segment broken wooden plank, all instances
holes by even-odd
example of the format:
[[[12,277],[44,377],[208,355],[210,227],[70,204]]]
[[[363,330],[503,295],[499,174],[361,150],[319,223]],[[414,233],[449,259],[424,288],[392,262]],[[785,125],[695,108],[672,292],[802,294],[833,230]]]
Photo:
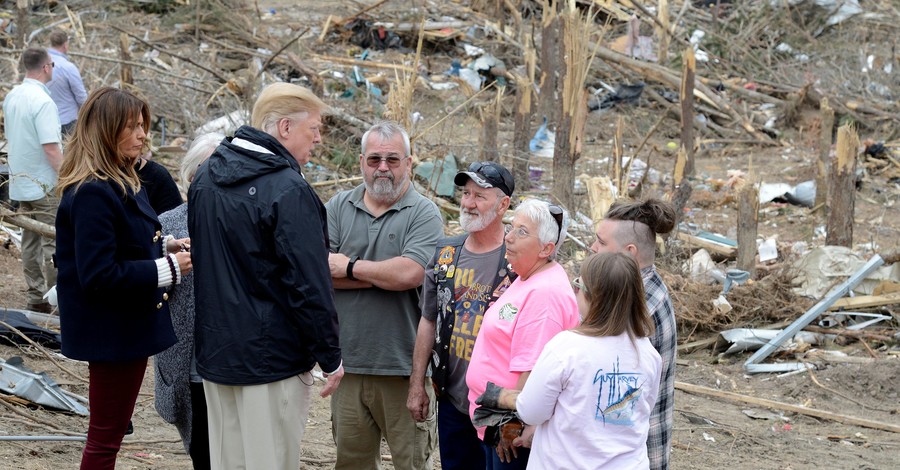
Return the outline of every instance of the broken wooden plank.
[[[835,310],[840,308],[851,309],[858,309],[876,307],[896,304],[900,304],[900,292],[894,292],[889,294],[877,295],[861,296],[842,298],[833,303],[827,310]]]
[[[716,254],[731,259],[735,258],[737,253],[737,248],[724,245],[717,243],[692,235],[682,232],[678,232],[676,238],[698,248],[703,248],[713,254]]]
[[[740,403],[746,403],[783,411],[787,411],[846,424],[887,431],[896,433],[900,433],[900,426],[826,411],[813,409],[746,395],[718,390],[707,387],[675,381],[675,388],[690,393],[718,398]]]

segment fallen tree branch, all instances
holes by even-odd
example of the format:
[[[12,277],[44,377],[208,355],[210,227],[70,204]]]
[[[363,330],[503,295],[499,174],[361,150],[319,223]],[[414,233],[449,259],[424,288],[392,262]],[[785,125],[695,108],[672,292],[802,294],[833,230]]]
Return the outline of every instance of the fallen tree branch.
[[[0,324],[24,339],[31,345],[36,348],[55,365],[61,370],[67,373],[74,378],[84,383],[89,383],[89,380],[82,377],[64,366],[60,363],[50,354],[47,351],[44,347],[36,343],[16,328],[5,322],[0,319]]]
[[[209,73],[217,78],[222,82],[228,82],[228,79],[216,71],[200,64],[189,58],[169,51],[159,45],[155,45],[113,24],[109,24],[108,26],[119,31],[149,47],[160,52],[193,65],[198,68]]]
[[[24,215],[18,214],[0,205],[0,220],[24,229],[37,233],[46,238],[56,238],[56,232],[54,226],[38,221]]]
[[[717,398],[740,403],[748,403],[773,409],[792,412],[841,423],[892,432],[900,434],[900,426],[819,410],[784,403],[730,392],[722,391],[702,386],[675,381],[675,388],[685,392]]]

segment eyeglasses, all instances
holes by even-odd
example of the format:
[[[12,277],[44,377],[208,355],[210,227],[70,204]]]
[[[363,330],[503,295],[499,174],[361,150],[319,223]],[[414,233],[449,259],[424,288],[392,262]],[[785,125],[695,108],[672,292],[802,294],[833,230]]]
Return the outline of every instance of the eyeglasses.
[[[51,62],[43,65],[45,66],[49,65],[51,68],[55,68],[55,62]]]
[[[549,207],[550,214],[558,225],[557,246],[560,242],[559,238],[561,233],[563,221],[563,210],[560,206],[551,204]],[[516,238],[521,240],[535,235],[530,234],[525,227],[514,228],[511,226],[506,226],[505,233],[513,233]]]
[[[520,227],[516,229],[508,225],[505,230],[507,234],[511,233],[518,239],[524,239],[533,236],[524,227]]]
[[[394,156],[385,157],[375,156],[368,156],[365,161],[369,167],[376,168],[380,166],[382,161],[387,163],[390,168],[397,168],[403,160],[407,159],[409,157],[404,157],[402,158]]]
[[[581,276],[577,277],[571,281],[572,286],[575,293],[576,294],[580,291],[585,290],[583,291],[587,292]]]

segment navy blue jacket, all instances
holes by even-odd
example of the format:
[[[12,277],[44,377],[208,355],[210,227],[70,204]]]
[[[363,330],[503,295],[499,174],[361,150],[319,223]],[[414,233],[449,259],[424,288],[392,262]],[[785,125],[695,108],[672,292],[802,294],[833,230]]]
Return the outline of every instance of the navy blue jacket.
[[[338,340],[338,322],[328,261],[327,219],[325,208],[312,188],[301,175],[298,163],[276,138],[245,125],[230,138],[222,142],[207,162],[199,168],[190,186],[188,198],[188,228],[191,236],[195,300],[195,349],[198,374],[205,379],[222,385],[252,385],[270,383],[311,370],[317,361],[325,372],[335,371],[342,361]],[[238,139],[256,146],[254,151],[235,144]]]
[[[56,219],[57,245],[55,257],[58,270],[57,289],[59,305],[63,354],[72,359],[101,362],[134,360],[151,356],[173,345],[176,341],[168,310],[166,289],[158,288],[158,273],[155,260],[162,257],[162,237],[160,225],[143,189],[136,195],[130,191],[126,194],[113,182],[92,180],[66,189],[61,199]]]

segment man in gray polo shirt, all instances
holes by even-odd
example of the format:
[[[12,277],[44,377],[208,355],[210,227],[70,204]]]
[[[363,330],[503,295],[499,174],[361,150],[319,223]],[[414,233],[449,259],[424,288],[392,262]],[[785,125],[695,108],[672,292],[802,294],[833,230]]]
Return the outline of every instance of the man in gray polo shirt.
[[[418,193],[410,183],[410,146],[408,134],[397,123],[383,122],[376,124],[363,135],[360,162],[365,184],[336,195],[326,204],[331,253],[329,260],[339,320],[345,375],[340,386],[332,397],[332,427],[337,449],[336,469],[374,469],[380,467],[380,444],[382,436],[388,441],[395,469],[430,469],[436,431],[434,414],[418,424],[407,411],[406,400],[412,366],[412,356],[420,314],[418,289],[424,280],[424,270],[443,231],[441,216],[435,204]],[[428,382],[430,409],[434,411],[434,393]]]

